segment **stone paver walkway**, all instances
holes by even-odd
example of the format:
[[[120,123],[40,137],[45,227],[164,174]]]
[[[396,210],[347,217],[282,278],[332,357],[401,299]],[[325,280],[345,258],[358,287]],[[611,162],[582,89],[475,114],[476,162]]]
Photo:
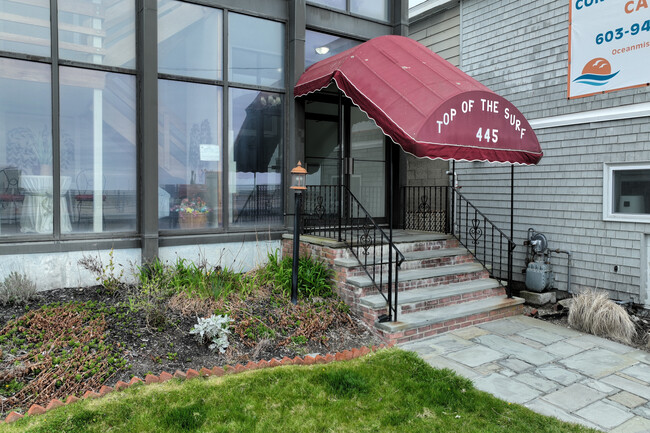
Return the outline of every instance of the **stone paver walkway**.
[[[472,380],[476,387],[507,401],[521,404],[536,412],[601,430],[618,433],[650,432],[650,353],[577,331],[525,316],[517,316],[450,332],[430,338],[401,345],[403,349],[416,352],[431,365],[438,368],[449,368]]]

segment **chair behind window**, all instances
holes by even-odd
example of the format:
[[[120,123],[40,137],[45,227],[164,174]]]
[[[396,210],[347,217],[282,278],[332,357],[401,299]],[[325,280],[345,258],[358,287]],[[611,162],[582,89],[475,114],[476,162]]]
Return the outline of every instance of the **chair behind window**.
[[[24,201],[24,196],[21,192],[20,187],[20,183],[21,169],[13,167],[7,167],[0,170],[0,205],[3,210],[10,207],[13,209],[13,216],[11,220],[14,225],[17,221],[18,209],[18,205]]]
[[[93,217],[94,187],[93,181],[94,179],[92,170],[83,169],[78,173],[75,180],[77,192],[74,196],[74,198],[77,210],[77,224],[80,223],[85,209],[90,211],[88,217],[91,221]],[[104,175],[102,185],[102,201],[105,202],[107,197],[105,193],[105,177]],[[103,215],[101,219],[105,219]]]

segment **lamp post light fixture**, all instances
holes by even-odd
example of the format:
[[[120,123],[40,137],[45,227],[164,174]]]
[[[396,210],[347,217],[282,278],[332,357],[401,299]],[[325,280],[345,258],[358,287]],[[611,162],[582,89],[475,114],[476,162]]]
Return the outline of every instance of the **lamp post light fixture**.
[[[303,168],[301,162],[299,161],[296,167],[291,170],[291,187],[295,192],[294,232],[293,237],[293,252],[292,275],[291,302],[295,305],[297,304],[299,257],[299,241],[300,231],[299,229],[300,221],[301,199],[302,193],[306,188],[306,178],[307,170]]]
[[[297,166],[292,169],[291,172],[292,180],[290,188],[296,191],[298,194],[305,190],[306,190],[306,179],[307,169],[303,168],[301,163],[299,160]]]

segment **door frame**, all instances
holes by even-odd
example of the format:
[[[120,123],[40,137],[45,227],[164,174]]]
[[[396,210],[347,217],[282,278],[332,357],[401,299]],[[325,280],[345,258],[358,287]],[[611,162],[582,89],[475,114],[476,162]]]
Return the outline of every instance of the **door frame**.
[[[342,92],[334,93],[322,91],[304,97],[305,106],[309,101],[331,104],[339,107],[338,115],[310,113],[305,109],[305,146],[304,153],[306,161],[310,156],[306,145],[309,132],[307,125],[307,120],[323,120],[337,123],[339,151],[336,160],[338,171],[339,185],[343,185],[350,189],[352,176],[348,164],[353,164],[350,156],[352,135],[351,126],[351,107],[354,105],[350,99],[342,96]],[[386,181],[384,185],[384,211],[381,217],[372,216],[378,224],[386,224],[389,220],[389,214],[392,210],[390,204],[390,195],[393,188],[390,181],[391,158],[396,157],[393,151],[394,143],[382,133],[384,140],[384,165],[383,170]],[[391,179],[398,179],[394,172],[400,164],[392,164],[394,173]]]

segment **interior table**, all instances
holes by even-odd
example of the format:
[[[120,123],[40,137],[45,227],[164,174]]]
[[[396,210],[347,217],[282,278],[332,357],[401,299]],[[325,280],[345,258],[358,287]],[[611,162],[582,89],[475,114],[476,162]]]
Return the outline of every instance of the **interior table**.
[[[20,179],[20,184],[24,191],[25,195],[20,221],[21,225],[21,232],[52,233],[53,229],[53,176],[31,175],[23,175]],[[67,176],[63,176],[60,183],[61,195],[62,199],[60,200],[61,212],[61,232],[67,233],[72,231],[70,218],[67,201],[62,198],[69,190],[71,183],[71,178]]]

